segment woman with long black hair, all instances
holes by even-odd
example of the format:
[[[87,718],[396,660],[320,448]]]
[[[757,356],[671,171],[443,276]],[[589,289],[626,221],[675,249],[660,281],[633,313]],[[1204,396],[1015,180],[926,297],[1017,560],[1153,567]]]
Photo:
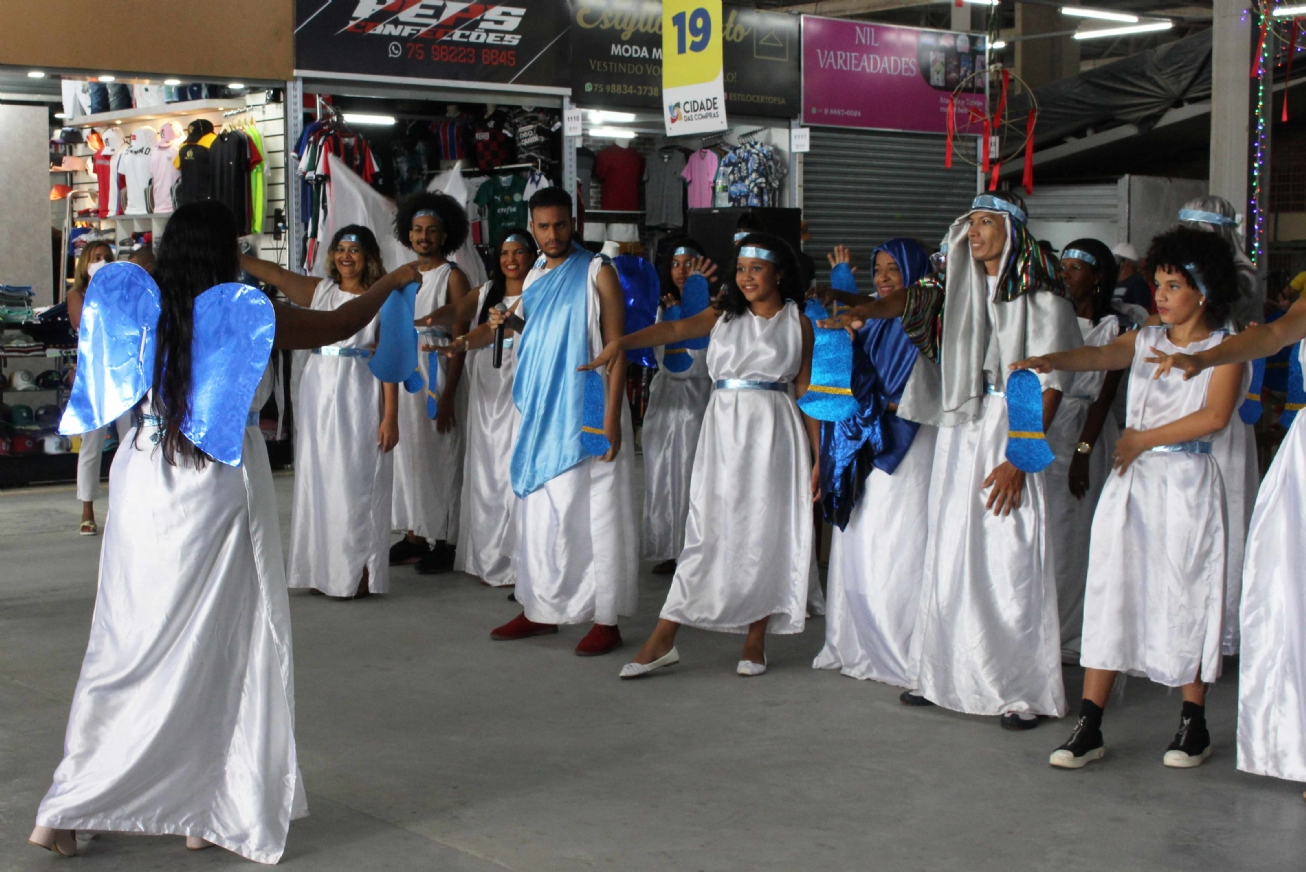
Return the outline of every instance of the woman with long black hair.
[[[158,250],[157,282],[161,305],[149,408],[114,457],[95,612],[65,737],[65,755],[38,813],[31,842],[69,857],[76,853],[75,829],[183,836],[194,850],[216,844],[256,861],[272,863],[281,857],[290,820],[307,813],[295,742],[292,645],[275,495],[262,435],[240,408],[244,430],[239,466],[213,460],[182,434],[196,397],[223,388],[228,373],[207,371],[192,358],[193,343],[205,336],[195,330],[194,300],[215,285],[235,281],[240,268],[235,217],[214,200],[179,207],[166,226]],[[407,265],[333,311],[316,312],[273,304],[276,348],[314,348],[351,336],[373,318],[390,292],[417,277]],[[267,369],[249,407],[256,412],[271,394]]]

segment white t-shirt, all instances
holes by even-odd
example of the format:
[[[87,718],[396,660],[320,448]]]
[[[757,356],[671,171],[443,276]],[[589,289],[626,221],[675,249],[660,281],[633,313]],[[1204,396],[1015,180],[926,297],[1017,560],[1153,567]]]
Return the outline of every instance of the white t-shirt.
[[[165,96],[165,86],[159,85],[132,85],[132,91],[136,108],[143,108],[164,105],[166,101]]]
[[[157,141],[157,135],[153,129],[147,126],[133,131],[129,148],[122,152],[117,172],[124,178],[121,197],[125,200],[120,210],[121,214],[138,215],[151,213],[154,200],[152,178],[152,153]]]
[[[155,144],[150,155],[150,166],[152,178],[152,201],[154,213],[170,213],[175,210],[172,194],[173,187],[181,175],[174,163],[180,144],[184,142],[184,138],[174,139],[167,145]]]

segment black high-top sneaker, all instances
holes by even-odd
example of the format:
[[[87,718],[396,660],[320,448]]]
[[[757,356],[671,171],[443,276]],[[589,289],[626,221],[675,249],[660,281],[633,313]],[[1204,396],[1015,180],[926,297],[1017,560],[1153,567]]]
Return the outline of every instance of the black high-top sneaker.
[[[1204,717],[1192,715],[1186,711],[1181,717],[1181,726],[1174,739],[1167,749],[1163,759],[1164,765],[1174,768],[1193,768],[1198,766],[1210,756],[1212,749],[1209,732],[1204,721]]]
[[[1087,716],[1081,716],[1067,741],[1056,749],[1050,756],[1049,763],[1055,767],[1073,769],[1082,768],[1091,762],[1102,759],[1105,753],[1104,741],[1100,728],[1093,726]]]

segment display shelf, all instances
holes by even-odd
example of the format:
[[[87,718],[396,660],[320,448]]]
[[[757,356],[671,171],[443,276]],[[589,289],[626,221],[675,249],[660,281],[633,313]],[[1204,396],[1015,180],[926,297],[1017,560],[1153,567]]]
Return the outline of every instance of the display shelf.
[[[155,106],[127,109],[82,116],[66,121],[64,126],[79,128],[100,127],[128,122],[173,118],[178,116],[207,114],[246,107],[246,101],[243,96],[234,98],[202,100],[172,103]]]
[[[18,359],[25,359],[56,358],[66,356],[75,356],[77,352],[76,347],[70,348],[48,348],[40,353],[23,353],[7,351],[0,347],[0,357]],[[16,324],[0,324],[0,328],[7,326],[21,326]]]

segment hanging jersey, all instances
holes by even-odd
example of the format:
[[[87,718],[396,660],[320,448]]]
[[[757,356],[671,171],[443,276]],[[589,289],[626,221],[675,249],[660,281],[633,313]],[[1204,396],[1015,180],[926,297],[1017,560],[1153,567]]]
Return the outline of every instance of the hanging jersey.
[[[226,205],[236,217],[241,235],[249,233],[249,176],[250,160],[249,141],[242,131],[228,130],[217,137],[210,149],[210,163],[212,198]]]
[[[507,110],[497,109],[478,124],[474,132],[474,145],[476,164],[479,169],[488,171],[515,161],[514,127],[511,114]]]
[[[119,171],[123,180],[121,196],[123,203],[122,213],[129,215],[147,214],[153,211],[152,153],[157,141],[157,133],[151,127],[141,127],[132,133],[130,147],[124,151],[119,164]]]
[[[212,195],[212,172],[210,146],[218,138],[212,133],[204,135],[197,143],[187,143],[180,146],[175,163],[176,168],[180,170],[180,182],[174,199],[177,206],[209,199]]]
[[[112,171],[112,160],[114,155],[105,148],[101,148],[93,156],[93,167],[98,189],[97,210],[98,217],[104,218],[116,213],[117,193],[117,177]]]
[[[150,167],[152,182],[153,213],[169,213],[174,210],[173,195],[173,186],[180,178],[181,172],[174,166],[178,155],[178,141],[174,140],[169,145],[155,144],[150,155]]]

